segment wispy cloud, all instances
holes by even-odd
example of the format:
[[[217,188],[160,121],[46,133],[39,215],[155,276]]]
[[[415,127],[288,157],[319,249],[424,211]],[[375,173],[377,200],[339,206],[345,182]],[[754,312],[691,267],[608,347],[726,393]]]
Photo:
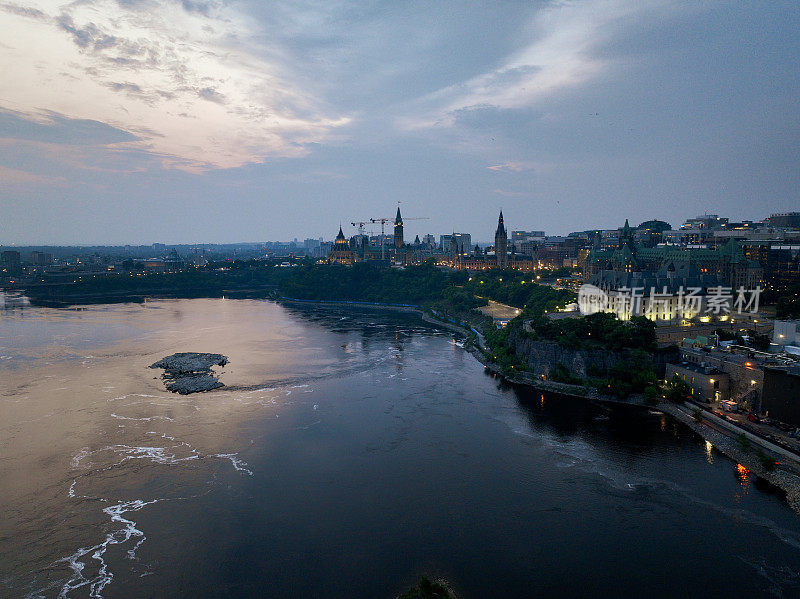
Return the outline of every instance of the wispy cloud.
[[[26,113],[32,120],[53,112],[69,119],[90,119],[135,134],[135,139],[123,143],[133,149],[146,150],[170,166],[192,170],[233,167],[260,162],[269,157],[303,156],[309,143],[323,141],[334,130],[350,122],[348,117],[335,112],[293,80],[290,65],[282,64],[279,54],[254,42],[260,31],[256,23],[227,2],[151,0],[81,0],[63,6],[58,2],[39,2],[37,7],[0,4],[0,23],[7,48],[0,56],[0,69],[5,73],[0,85],[0,107]]]
[[[665,4],[660,0],[633,2],[626,0],[588,0],[584,2],[560,0],[551,3],[536,13],[527,31],[531,41],[509,56],[493,69],[456,84],[445,87],[417,101],[410,112],[397,121],[402,129],[411,129],[452,125],[467,111],[479,109],[518,109],[531,107],[561,91],[588,83],[614,66],[600,51],[602,46],[630,20],[640,14],[655,10]]]
[[[503,172],[521,172],[535,169],[534,168],[534,164],[530,162],[507,162],[489,166],[487,168],[494,171]]]
[[[46,20],[47,16],[44,12],[38,9],[30,7],[25,7],[12,3],[4,3],[0,3],[0,11],[9,13],[14,15],[41,20]]]
[[[16,169],[5,167],[0,164],[0,189],[6,189],[22,187],[39,186],[55,186],[64,185],[68,182],[64,178],[38,174]]]

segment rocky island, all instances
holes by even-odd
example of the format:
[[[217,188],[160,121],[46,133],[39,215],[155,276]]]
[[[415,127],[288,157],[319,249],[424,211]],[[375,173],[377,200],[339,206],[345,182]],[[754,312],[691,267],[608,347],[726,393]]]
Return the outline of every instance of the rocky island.
[[[216,389],[224,386],[211,368],[216,365],[225,366],[228,362],[228,358],[222,354],[187,352],[180,352],[163,358],[149,367],[155,369],[160,368],[164,370],[162,377],[165,381],[166,390],[184,395]]]

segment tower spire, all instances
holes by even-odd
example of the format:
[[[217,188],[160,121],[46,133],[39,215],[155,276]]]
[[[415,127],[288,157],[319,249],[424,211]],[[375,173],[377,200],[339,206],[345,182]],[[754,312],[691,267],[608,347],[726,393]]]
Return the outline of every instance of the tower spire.
[[[403,246],[403,222],[402,217],[400,212],[400,208],[399,204],[398,204],[394,226],[394,244],[396,249],[401,249]]]
[[[508,242],[507,233],[504,224],[503,214],[501,209],[498,221],[498,224],[495,235],[495,255],[496,263],[499,268],[505,268],[507,265],[507,250]]]

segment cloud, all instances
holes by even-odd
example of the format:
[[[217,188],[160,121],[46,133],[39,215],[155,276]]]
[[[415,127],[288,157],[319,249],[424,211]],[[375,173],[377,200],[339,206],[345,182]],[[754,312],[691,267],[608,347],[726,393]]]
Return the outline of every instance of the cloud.
[[[47,18],[44,12],[35,8],[27,7],[23,7],[15,4],[7,3],[0,3],[0,10],[11,14],[23,17],[40,20],[46,20]]]
[[[34,186],[52,186],[64,185],[68,182],[62,177],[56,177],[32,173],[27,171],[5,167],[0,164],[0,189],[5,189]]]
[[[203,99],[220,104],[225,104],[226,102],[225,96],[213,88],[211,87],[204,87],[206,88],[198,89],[197,92],[198,96]]]
[[[503,172],[501,171],[510,172],[520,172],[534,169],[534,164],[529,162],[508,162],[489,166],[487,168],[494,171]]]
[[[86,0],[65,5],[49,2],[25,8],[0,3],[0,23],[7,48],[0,56],[0,109],[24,115],[33,122],[59,115],[68,120],[100,122],[115,130],[129,132],[128,147],[155,155],[167,166],[192,170],[235,167],[276,157],[304,156],[310,143],[320,143],[352,119],[333,110],[294,80],[289,58],[259,40],[260,27],[230,3],[183,0]]]
[[[131,133],[94,120],[86,119],[73,119],[48,111],[38,111],[33,114],[10,111],[0,109],[0,139],[11,140],[9,139],[59,144],[78,145],[110,145],[136,141],[137,137]]]
[[[657,0],[646,2],[629,2],[625,0],[589,0],[585,2],[562,1],[553,2],[535,13],[527,31],[530,41],[504,59],[493,69],[440,89],[418,100],[407,115],[398,119],[399,128],[409,130],[432,127],[452,126],[470,111],[492,109],[512,110],[529,108],[563,90],[587,84],[614,66],[611,60],[602,54],[601,47],[640,13],[655,12],[664,2]]]

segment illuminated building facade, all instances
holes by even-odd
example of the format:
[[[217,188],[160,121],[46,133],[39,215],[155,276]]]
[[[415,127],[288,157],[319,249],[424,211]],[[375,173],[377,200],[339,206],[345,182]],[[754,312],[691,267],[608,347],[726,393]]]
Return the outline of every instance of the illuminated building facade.
[[[334,242],[333,246],[328,256],[328,260],[330,263],[334,263],[350,265],[354,263],[354,255],[349,242],[344,235],[341,226]]]

